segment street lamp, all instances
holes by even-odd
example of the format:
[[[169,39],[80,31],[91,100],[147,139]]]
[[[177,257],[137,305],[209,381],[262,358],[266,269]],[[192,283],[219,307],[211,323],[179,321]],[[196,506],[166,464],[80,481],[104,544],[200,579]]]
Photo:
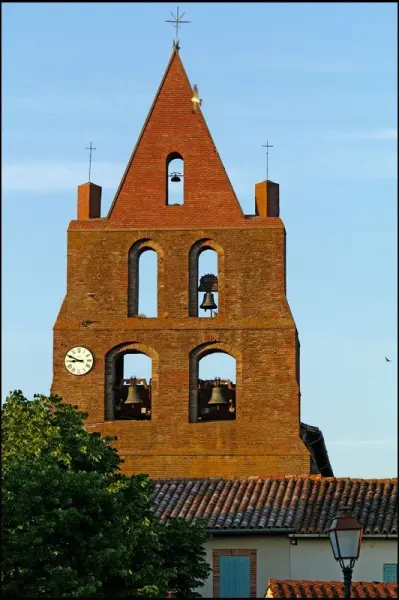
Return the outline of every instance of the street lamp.
[[[351,587],[352,573],[355,563],[359,556],[362,537],[362,529],[356,517],[353,515],[348,507],[340,507],[340,513],[333,519],[329,532],[328,530],[334,558],[338,561],[343,572],[344,582],[344,598],[351,598]]]

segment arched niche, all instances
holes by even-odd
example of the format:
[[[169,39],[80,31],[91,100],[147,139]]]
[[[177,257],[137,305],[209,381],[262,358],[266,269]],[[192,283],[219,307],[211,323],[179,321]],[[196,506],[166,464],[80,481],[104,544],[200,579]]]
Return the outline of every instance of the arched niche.
[[[237,408],[242,388],[242,368],[241,353],[234,348],[222,342],[215,341],[202,344],[191,351],[189,361],[189,422],[224,421],[236,420],[237,416]],[[217,362],[212,377],[208,368],[205,379],[200,379],[199,370],[201,360],[209,356],[221,353],[235,360],[235,377],[221,377],[221,381],[215,381],[215,377],[219,377]],[[214,387],[219,388],[218,392],[226,402],[226,405],[214,406],[208,402],[212,399],[212,391]]]
[[[158,398],[158,377],[159,363],[157,353],[149,346],[133,342],[126,342],[113,348],[106,354],[105,361],[105,420],[127,420],[149,420],[153,418],[154,398]],[[151,377],[147,380],[148,372],[142,373],[131,373],[125,378],[127,371],[124,372],[124,360],[127,355],[141,355],[151,358]],[[139,404],[129,406],[124,403],[129,393],[129,386],[133,386],[135,394],[143,401]],[[136,376],[138,381],[129,381],[130,376]],[[124,410],[119,409],[125,405]],[[147,377],[142,377],[143,373]]]
[[[217,307],[216,312],[218,316],[224,313],[224,251],[219,244],[207,238],[199,240],[193,244],[189,252],[189,263],[188,267],[189,271],[189,317],[199,317],[199,301],[204,297],[204,291],[199,291],[200,283],[199,260],[201,254],[207,250],[211,250],[215,252],[217,256],[217,273],[213,273],[217,278],[217,288],[213,287],[214,297],[217,289]]]
[[[166,205],[170,206],[183,205],[184,203],[184,161],[182,155],[177,152],[171,152],[166,159]]]
[[[128,317],[134,317],[141,316],[154,317],[158,316],[163,305],[163,288],[162,284],[164,275],[163,270],[163,259],[164,255],[163,250],[157,243],[149,239],[145,239],[135,242],[131,247],[128,254],[128,280],[127,311]],[[153,286],[153,294],[155,295],[154,310],[150,314],[146,314],[145,307],[139,306],[140,290],[140,281],[142,274],[140,269],[141,257],[144,252],[154,251],[157,257],[156,264],[156,282]]]

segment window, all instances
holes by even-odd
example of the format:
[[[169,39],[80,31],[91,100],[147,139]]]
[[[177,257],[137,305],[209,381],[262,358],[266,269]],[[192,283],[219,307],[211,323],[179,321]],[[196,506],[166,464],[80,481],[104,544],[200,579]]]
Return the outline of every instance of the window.
[[[159,361],[157,353],[149,346],[133,342],[124,342],[108,351],[105,358],[105,421],[113,420],[146,421],[150,420],[153,408],[153,399],[158,397],[158,381]]]
[[[114,414],[116,420],[151,420],[151,358],[140,352],[134,351],[128,351],[118,357],[115,362],[115,378],[113,384],[113,396]]]
[[[220,598],[250,598],[250,556],[220,556]]]
[[[224,262],[224,253],[222,248],[216,243],[209,239],[203,239],[196,242],[191,248],[189,254],[189,317],[214,317],[219,314],[223,314]]]
[[[184,205],[184,162],[182,156],[176,152],[169,155],[166,162],[167,166],[166,196],[166,202],[167,206]]]
[[[198,395],[198,420],[205,421],[235,420],[236,416],[235,396],[236,384],[236,360],[231,356],[224,352],[217,351],[203,357],[199,362]],[[220,402],[220,404],[215,404],[215,402]]]
[[[398,580],[397,575],[397,563],[387,563],[383,565],[383,581],[384,583],[395,582],[395,584]]]
[[[190,388],[189,411],[189,422],[230,421],[236,419],[236,391],[237,369],[236,359],[230,354],[229,349],[225,344],[218,342],[212,342],[198,347],[190,353]]]
[[[162,287],[158,285],[159,279],[163,281],[163,251],[157,244],[148,239],[144,239],[137,242],[130,248],[128,258],[128,273],[127,308],[128,317],[157,317],[158,313]]]
[[[141,254],[139,259],[138,276],[138,316],[147,317],[157,317],[157,253],[153,250],[149,249]]]
[[[217,252],[212,249],[206,249],[199,254],[198,269],[198,313],[197,313],[200,318],[212,317],[217,315],[218,307],[218,281],[217,277],[218,273],[218,259]]]
[[[256,597],[256,550],[234,549],[229,550],[213,550],[213,593],[215,598],[247,598]]]

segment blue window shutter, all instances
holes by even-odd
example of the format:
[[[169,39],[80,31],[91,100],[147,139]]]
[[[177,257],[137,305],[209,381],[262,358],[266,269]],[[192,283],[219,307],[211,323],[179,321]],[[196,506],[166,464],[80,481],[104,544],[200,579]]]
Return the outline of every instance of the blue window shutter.
[[[250,556],[221,556],[219,565],[220,567],[220,598],[250,598]]]
[[[397,564],[393,563],[389,564],[389,563],[383,565],[383,582],[386,583],[393,582],[397,582]]]

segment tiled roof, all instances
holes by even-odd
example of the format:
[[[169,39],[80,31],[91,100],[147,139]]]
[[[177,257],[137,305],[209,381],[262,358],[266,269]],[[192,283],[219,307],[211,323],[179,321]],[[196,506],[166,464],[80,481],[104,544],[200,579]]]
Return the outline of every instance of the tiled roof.
[[[269,582],[268,594],[264,597],[279,598],[344,598],[344,592],[343,583],[335,581],[315,581],[293,580],[282,580],[270,579]],[[352,582],[351,593],[351,598],[397,598],[398,587],[396,583],[364,582]]]
[[[227,479],[183,479],[153,480],[155,487],[152,497],[153,507],[156,516],[162,521],[169,517],[181,517],[193,522],[202,516],[208,519],[208,528],[214,530],[243,530],[294,529],[297,533],[308,534],[321,534],[326,532],[340,505],[350,506],[362,526],[364,534],[397,534],[397,479],[370,479],[324,478],[317,476],[293,476],[268,478],[254,477],[241,480]]]

